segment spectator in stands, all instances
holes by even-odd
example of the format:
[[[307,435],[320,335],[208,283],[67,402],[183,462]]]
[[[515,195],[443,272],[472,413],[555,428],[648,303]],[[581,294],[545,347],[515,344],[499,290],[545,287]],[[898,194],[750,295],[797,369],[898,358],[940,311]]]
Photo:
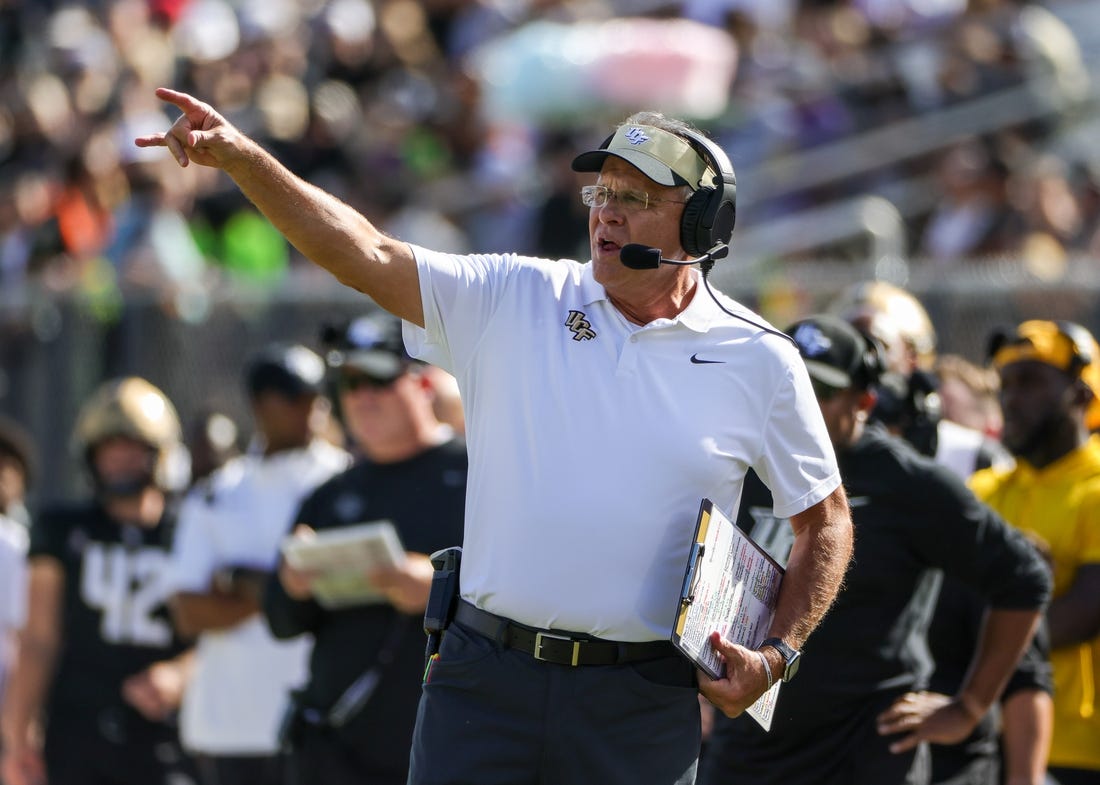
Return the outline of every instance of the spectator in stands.
[[[286,2],[257,13],[253,5],[212,0],[202,3],[124,1],[105,4],[16,4],[0,23],[0,83],[8,86],[15,120],[0,122],[0,182],[16,183],[26,171],[46,181],[41,208],[22,229],[87,256],[107,245],[111,259],[121,261],[144,208],[141,182],[131,196],[119,179],[127,154],[111,142],[114,130],[135,123],[151,107],[140,98],[178,64],[193,89],[245,119],[243,129],[273,146],[290,167],[313,182],[339,179],[338,192],[358,192],[375,202],[390,188],[418,214],[440,191],[402,188],[409,175],[428,171],[452,192],[468,197],[466,184],[489,173],[506,186],[522,161],[511,160],[505,148],[522,149],[538,129],[493,122],[481,89],[461,67],[467,53],[543,13],[547,3],[518,4],[514,14],[444,3],[402,5],[401,24],[366,0],[329,0],[311,11]],[[829,5],[782,2],[685,0],[682,13],[721,27],[735,17],[750,19],[760,34],[746,39],[736,89],[742,102],[721,135],[736,137],[745,123],[762,123],[767,136],[802,144],[862,131],[909,112],[948,102],[945,96],[981,96],[981,86],[1054,75],[1059,96],[1072,102],[1088,76],[1071,30],[1054,14],[1027,3],[974,3],[956,26],[963,2],[924,3],[884,0]],[[205,263],[172,215],[177,194],[160,194],[158,241],[145,247],[130,280],[171,294],[207,285],[197,268]],[[612,13],[627,16],[639,13],[639,5],[550,3],[563,22],[584,21]],[[495,236],[522,232],[531,218],[524,195],[493,215],[505,217]],[[13,247],[0,250],[0,277],[18,283],[28,269],[26,254]],[[55,285],[68,288],[87,285],[53,254],[39,258]],[[462,223],[457,234],[477,237],[482,211],[455,210],[450,202],[445,212]],[[204,211],[222,188],[213,177],[197,184]],[[365,142],[354,132],[365,125],[376,130]],[[388,176],[365,179],[361,173],[382,168]],[[950,37],[957,39],[954,53],[944,54]],[[982,75],[991,70],[1007,72],[992,80]],[[938,70],[943,85],[927,84]],[[588,122],[565,117],[565,126]]]
[[[921,230],[916,253],[943,268],[953,267],[967,260],[1003,253],[1008,250],[1013,239],[1009,232],[1010,211],[1007,200],[1008,167],[979,140],[969,139],[954,144],[942,153],[936,167],[936,175],[939,183],[938,198],[927,221]]]
[[[277,642],[272,636],[260,610],[263,584],[277,562],[279,545],[303,497],[349,464],[346,452],[317,437],[319,397],[323,390],[324,368],[322,359],[302,345],[271,345],[250,357],[243,380],[257,428],[257,438],[249,453],[227,463],[190,491],[181,507],[171,563],[172,613],[178,631],[197,640],[194,674],[184,694],[180,722],[181,741],[196,757],[204,785],[282,785],[284,781],[278,734],[289,690],[300,685],[305,677],[310,642],[305,638]]]
[[[1085,219],[1081,212],[1081,206],[1069,180],[1069,170],[1064,161],[1052,155],[1039,155],[1022,167],[1014,174],[1011,189],[1015,238],[1014,250],[1022,259],[1029,269],[1042,278],[1049,279],[1061,277],[1071,251],[1084,229]]]

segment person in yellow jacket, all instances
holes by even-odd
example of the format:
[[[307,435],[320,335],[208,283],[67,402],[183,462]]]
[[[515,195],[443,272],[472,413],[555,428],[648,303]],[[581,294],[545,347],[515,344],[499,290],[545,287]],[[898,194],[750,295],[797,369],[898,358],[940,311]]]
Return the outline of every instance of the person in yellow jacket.
[[[1054,576],[1054,595],[1047,614],[1054,679],[1054,724],[1049,756],[1049,773],[1062,785],[1100,784],[1100,721],[1097,686],[1100,676],[1100,436],[1090,435],[1100,424],[1100,349],[1090,332],[1072,323],[1034,320],[1021,323],[1014,331],[995,335],[990,346],[992,363],[1000,375],[1004,425],[1002,441],[1017,459],[1014,469],[985,469],[970,478],[973,491],[1014,525],[1034,536],[1048,553]]]

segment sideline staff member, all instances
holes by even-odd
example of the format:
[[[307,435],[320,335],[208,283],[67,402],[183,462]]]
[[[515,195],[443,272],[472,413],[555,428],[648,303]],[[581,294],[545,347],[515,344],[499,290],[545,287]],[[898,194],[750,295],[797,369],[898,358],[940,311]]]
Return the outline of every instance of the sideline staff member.
[[[1004,427],[1002,439],[1018,461],[1010,470],[988,469],[974,475],[969,483],[976,493],[1014,525],[1038,538],[1049,551],[1054,573],[1054,597],[1047,612],[1054,682],[1053,723],[1048,772],[1061,785],[1094,785],[1100,781],[1100,715],[1097,711],[1100,655],[1100,437],[1088,433],[1100,423],[1100,348],[1088,330],[1070,322],[1031,320],[995,338],[991,360],[1000,377]],[[1035,732],[1024,725],[1019,732]],[[1037,692],[1032,699],[1045,700]]]
[[[806,647],[806,667],[779,694],[771,731],[765,734],[749,717],[717,720],[700,780],[709,784],[751,781],[765,785],[914,785],[930,782],[928,741],[953,744],[967,736],[996,700],[1038,622],[1050,589],[1050,577],[1041,558],[1028,541],[975,498],[952,472],[917,452],[899,437],[889,435],[881,423],[867,423],[876,398],[873,387],[881,370],[880,357],[855,328],[837,317],[815,316],[798,322],[789,330],[802,349],[852,502],[856,537],[855,558],[834,605]],[[990,607],[975,636],[979,643],[966,654],[971,666],[952,697],[944,696],[933,706],[898,700],[910,689],[922,689],[933,669],[926,638],[940,584],[928,574],[935,569],[967,583]],[[745,497],[743,507],[751,510],[754,499]]]
[[[290,785],[361,785],[403,785],[407,781],[409,752],[419,697],[425,641],[422,621],[433,574],[428,553],[461,543],[467,468],[466,445],[433,413],[434,387],[422,364],[413,362],[404,351],[399,320],[386,313],[352,320],[327,355],[336,383],[340,416],[361,460],[320,487],[301,504],[294,536],[308,538],[316,531],[383,519],[392,521],[409,556],[401,567],[370,576],[389,601],[328,609],[314,598],[310,574],[283,562],[264,594],[264,609],[274,635],[285,638],[309,632],[315,638],[308,683],[297,700],[297,714],[290,728]]]
[[[303,498],[349,465],[350,455],[319,436],[325,366],[321,358],[304,345],[271,344],[250,355],[241,377],[256,430],[248,452],[228,462],[193,489],[181,504],[168,581],[174,591],[170,605],[177,631],[196,640],[194,673],[184,692],[180,716],[180,738],[197,763],[202,785],[285,785],[284,762],[280,753],[279,730],[290,692],[305,680],[312,641],[304,636],[292,641],[274,639],[262,614],[261,597],[268,576],[276,567],[281,540]]]
[[[658,262],[695,259],[729,239],[733,223],[733,173],[723,152],[687,125],[650,112],[631,117],[600,148],[577,157],[574,169],[599,173],[582,195],[589,212],[591,263],[504,255],[439,254],[387,237],[355,210],[298,178],[209,107],[187,95],[162,88],[156,94],[184,112],[168,132],[137,139],[138,146],[167,146],[177,160],[221,167],[303,254],[402,319],[412,354],[455,373],[466,407],[470,470],[459,610],[426,681],[411,759],[410,782],[690,783],[694,778],[700,740],[695,674],[667,644],[700,497],[708,497],[726,511],[736,507],[745,473],[751,465],[771,485],[778,514],[791,518],[796,537],[770,635],[796,650],[824,614],[840,582],[851,551],[851,522],[831,446],[800,357],[792,344],[740,304],[706,290],[701,274],[691,266]],[[726,714],[737,714],[754,701],[786,666],[778,647],[756,651],[717,640],[729,674],[717,682],[699,676],[699,689]],[[627,244],[639,244],[655,269],[634,269],[623,264]]]

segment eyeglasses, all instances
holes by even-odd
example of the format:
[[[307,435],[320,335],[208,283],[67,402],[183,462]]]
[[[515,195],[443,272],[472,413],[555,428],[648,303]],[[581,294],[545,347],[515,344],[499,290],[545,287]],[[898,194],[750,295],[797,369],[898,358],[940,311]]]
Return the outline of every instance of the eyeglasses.
[[[838,387],[826,384],[811,376],[811,383],[816,399],[821,402],[827,402],[836,397],[839,393],[843,392],[845,388]]]
[[[656,198],[643,191],[629,189],[620,191],[614,190],[602,185],[589,185],[581,188],[581,201],[587,207],[603,207],[610,201],[614,202],[620,208],[627,211],[645,211],[651,204],[663,202],[679,204],[686,204],[684,201]]]
[[[381,391],[390,388],[397,380],[400,376],[385,378],[381,378],[363,374],[349,374],[345,373],[340,375],[339,384],[340,389],[345,392],[354,392],[364,388],[374,391]]]

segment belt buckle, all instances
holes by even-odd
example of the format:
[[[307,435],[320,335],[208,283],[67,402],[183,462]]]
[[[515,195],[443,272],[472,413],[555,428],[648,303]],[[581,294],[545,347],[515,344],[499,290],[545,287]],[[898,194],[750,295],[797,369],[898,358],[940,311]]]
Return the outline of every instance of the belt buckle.
[[[564,641],[572,643],[572,655],[570,665],[577,666],[579,662],[579,656],[581,641],[573,639],[567,636],[557,635],[544,632],[537,632],[536,635],[533,656],[536,660],[545,661],[550,661],[541,654],[544,639],[548,639]]]

